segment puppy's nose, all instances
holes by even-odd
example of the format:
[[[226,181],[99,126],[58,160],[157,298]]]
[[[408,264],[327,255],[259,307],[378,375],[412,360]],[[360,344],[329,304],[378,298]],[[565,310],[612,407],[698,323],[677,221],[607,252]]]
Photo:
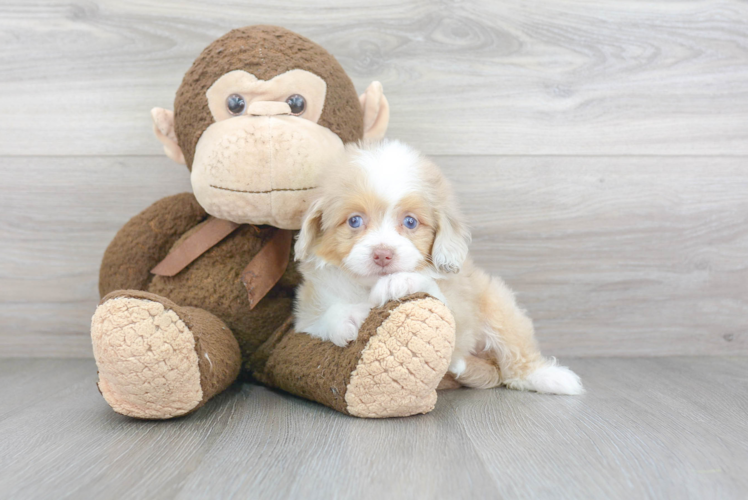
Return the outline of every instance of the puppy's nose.
[[[381,247],[375,249],[372,254],[372,258],[377,265],[384,267],[391,263],[394,254],[392,250],[388,248]]]

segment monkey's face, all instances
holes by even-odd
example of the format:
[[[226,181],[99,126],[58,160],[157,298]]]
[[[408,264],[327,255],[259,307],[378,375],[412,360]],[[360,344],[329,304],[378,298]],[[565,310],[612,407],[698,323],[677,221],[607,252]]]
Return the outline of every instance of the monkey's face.
[[[240,223],[265,224],[286,229],[299,229],[304,211],[316,195],[317,174],[344,152],[344,142],[382,138],[387,127],[389,108],[380,83],[374,81],[363,95],[357,96],[353,84],[337,61],[316,43],[282,28],[269,26],[251,26],[232,31],[210,44],[196,60],[185,76],[175,98],[175,113],[161,108],[153,108],[154,129],[168,156],[190,168],[193,191],[199,203],[210,215]]]
[[[237,70],[226,73],[209,88],[207,94],[208,104],[214,121],[201,136],[195,148],[191,177],[194,194],[203,208],[212,215],[239,223],[267,224],[288,229],[297,228],[302,215],[315,195],[317,174],[323,166],[330,164],[345,148],[341,139],[327,128],[317,124],[325,102],[326,82],[308,71],[295,69],[263,82],[245,71]]]

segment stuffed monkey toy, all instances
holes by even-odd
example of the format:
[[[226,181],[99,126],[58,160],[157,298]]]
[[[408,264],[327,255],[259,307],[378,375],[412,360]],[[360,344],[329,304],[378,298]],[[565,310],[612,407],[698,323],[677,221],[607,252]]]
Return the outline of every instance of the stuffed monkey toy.
[[[384,136],[390,113],[380,84],[374,81],[359,98],[351,81],[337,61],[318,44],[280,27],[253,26],[231,31],[208,46],[188,70],[176,95],[173,112],[157,108],[152,111],[155,132],[169,158],[188,166],[193,191],[161,199],[125,224],[108,246],[100,270],[100,302],[92,320],[91,336],[99,374],[98,387],[108,404],[118,413],[142,419],[168,419],[193,412],[226,388],[242,374],[267,385],[318,402],[346,414],[362,417],[406,416],[431,411],[436,401],[436,388],[446,372],[454,344],[454,320],[443,304],[422,293],[371,311],[356,340],[344,349],[293,330],[292,303],[300,277],[293,263],[292,240],[306,209],[315,196],[315,176],[351,141]]]

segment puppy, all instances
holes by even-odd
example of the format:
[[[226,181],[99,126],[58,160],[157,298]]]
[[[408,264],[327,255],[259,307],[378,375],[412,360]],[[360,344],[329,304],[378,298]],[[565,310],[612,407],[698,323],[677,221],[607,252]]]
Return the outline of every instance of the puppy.
[[[355,339],[360,327],[372,308],[417,292],[425,292],[445,303],[453,313],[456,324],[456,343],[450,370],[460,384],[475,388],[489,388],[501,385],[514,389],[561,394],[581,394],[583,389],[580,379],[574,372],[542,356],[535,340],[532,322],[518,306],[512,292],[500,278],[490,276],[475,266],[468,255],[470,233],[460,213],[449,184],[436,166],[409,146],[394,140],[348,147],[340,163],[331,167],[320,180],[321,196],[309,207],[295,246],[295,255],[305,280],[297,293],[295,308],[297,330],[342,346]]]

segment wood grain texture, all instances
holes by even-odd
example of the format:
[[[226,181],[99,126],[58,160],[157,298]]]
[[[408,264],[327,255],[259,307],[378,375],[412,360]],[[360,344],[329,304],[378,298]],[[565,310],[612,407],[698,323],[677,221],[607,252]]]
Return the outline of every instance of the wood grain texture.
[[[184,71],[209,42],[233,28],[256,23],[281,24],[319,42],[340,60],[361,92],[371,80],[382,80],[392,108],[391,136],[404,139],[430,154],[587,154],[748,155],[748,4],[739,0],[695,1],[600,2],[593,0],[547,0],[531,2],[399,0],[338,2],[335,6],[324,0],[283,0],[263,3],[232,0],[216,4],[194,1],[135,2],[46,0],[38,2],[3,2],[0,13],[0,155],[94,155],[159,154],[160,146],[152,139],[149,111],[153,106],[170,107]]]
[[[475,232],[473,251],[479,264],[507,279],[535,320],[545,352],[560,355],[616,355],[719,354],[748,353],[748,206],[746,202],[748,147],[748,2],[691,0],[602,3],[591,0],[543,0],[529,4],[487,0],[347,2],[284,0],[269,3],[226,1],[218,5],[195,1],[137,2],[44,0],[0,3],[0,172],[4,175],[0,195],[0,354],[11,356],[90,356],[89,319],[97,301],[96,284],[100,256],[115,232],[129,218],[160,197],[190,189],[184,169],[168,163],[152,134],[149,111],[152,106],[169,107],[184,72],[207,43],[234,27],[260,23],[284,25],[318,41],[336,55],[361,91],[374,78],[383,81],[392,109],[390,134],[436,156],[455,183]]]
[[[78,158],[62,157],[42,158],[16,157],[0,159],[0,167],[9,180],[0,186],[0,211],[7,215],[0,220],[0,308],[0,352],[7,356],[20,355],[79,357],[92,356],[89,333],[91,316],[98,302],[98,270],[104,251],[116,232],[131,217],[162,197],[191,190],[187,169],[164,158]]]
[[[748,358],[638,358],[565,359],[582,377],[589,392],[581,397],[559,397],[503,390],[461,390],[442,393],[434,411],[424,416],[377,421],[349,418],[324,407],[254,385],[236,386],[187,418],[161,422],[136,421],[113,413],[95,389],[96,368],[92,360],[3,360],[0,369],[0,498],[255,498],[355,499],[473,498],[607,498],[743,499],[748,488],[748,421]]]
[[[748,171],[745,158],[653,157],[448,157],[435,158],[452,180],[474,232],[472,251],[477,263],[506,280],[535,321],[543,350],[550,355],[599,355],[748,354]],[[7,356],[90,356],[89,322],[97,301],[98,267],[105,247],[125,221],[162,196],[190,190],[186,169],[160,157],[44,158],[19,157],[2,159],[6,180],[0,187],[0,240],[0,352]]]
[[[748,221],[748,159],[638,157],[634,158],[505,157],[501,158],[446,157],[439,160],[454,183],[474,232],[473,253],[479,264],[500,275],[519,292],[519,301],[531,312],[544,350],[558,355],[640,355],[748,353]]]

